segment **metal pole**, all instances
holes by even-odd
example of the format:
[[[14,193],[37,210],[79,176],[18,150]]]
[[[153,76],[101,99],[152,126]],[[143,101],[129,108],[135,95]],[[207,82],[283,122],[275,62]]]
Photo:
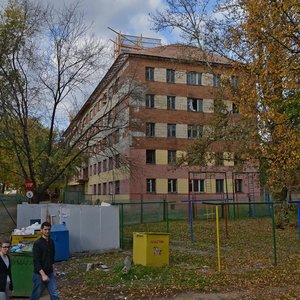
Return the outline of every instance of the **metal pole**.
[[[141,205],[140,216],[141,224],[143,224],[143,199],[141,199]]]
[[[124,226],[123,221],[124,223],[124,219],[123,216],[124,218],[123,204],[121,204],[121,215],[120,222],[121,220],[120,225],[121,229],[120,231],[121,235],[120,237],[121,239],[120,244],[122,250],[124,246]]]
[[[192,210],[192,202],[193,201],[189,200],[189,204],[190,212],[189,217],[190,215],[190,237],[192,242],[194,242],[193,231],[193,217],[191,212]]]
[[[274,257],[274,265],[277,265],[277,255],[276,244],[276,240],[275,223],[275,219],[274,204],[275,203],[271,202],[271,207],[272,215],[271,213],[272,219],[272,227],[273,241]]]
[[[300,203],[297,203],[298,211],[298,226],[299,238],[300,240]]]
[[[220,245],[219,228],[219,214],[218,207],[217,205],[215,206],[216,210],[216,232],[217,246],[217,250],[218,266],[218,272],[222,271],[221,270],[220,252]]]
[[[168,202],[165,202],[166,206],[166,215],[167,227],[167,231],[169,234],[169,225],[168,210]]]

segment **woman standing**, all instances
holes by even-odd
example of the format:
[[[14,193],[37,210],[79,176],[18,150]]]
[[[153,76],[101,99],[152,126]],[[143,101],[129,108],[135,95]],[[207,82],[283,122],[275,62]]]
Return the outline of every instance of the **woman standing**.
[[[13,289],[11,271],[11,263],[8,254],[10,246],[10,242],[6,240],[2,240],[0,244],[0,300],[8,300],[9,298],[10,291]]]

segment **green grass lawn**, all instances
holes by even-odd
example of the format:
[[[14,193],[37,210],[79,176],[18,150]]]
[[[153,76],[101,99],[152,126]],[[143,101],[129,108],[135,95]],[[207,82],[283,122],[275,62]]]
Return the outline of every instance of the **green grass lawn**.
[[[102,254],[86,255],[71,258],[68,262],[60,263],[57,268],[67,274],[58,280],[62,299],[117,299],[123,295],[130,299],[153,299],[159,297],[167,298],[176,293],[183,291],[205,292],[209,293],[214,292],[247,291],[254,296],[246,299],[298,299],[300,288],[299,284],[300,274],[300,244],[297,225],[293,222],[284,229],[276,229],[276,249],[277,265],[274,264],[274,242],[272,234],[272,222],[270,217],[261,219],[248,219],[233,221],[228,221],[227,234],[224,220],[220,219],[220,253],[221,271],[218,273],[218,263],[216,235],[216,225],[214,220],[193,221],[194,242],[190,241],[190,224],[186,221],[173,221],[169,223],[170,242],[169,247],[170,260],[168,266],[157,267],[133,265],[128,275],[122,272],[124,258],[132,252],[132,232],[166,232],[166,223],[146,224],[128,226],[124,228],[124,235],[126,242],[126,247],[124,251]],[[108,266],[110,270],[106,272],[100,269],[95,269],[89,272],[85,272],[86,263],[102,263]],[[275,289],[277,294],[283,293],[285,298],[267,297],[267,289],[271,291]],[[264,296],[259,298],[263,290]],[[148,251],[146,248],[140,251]]]

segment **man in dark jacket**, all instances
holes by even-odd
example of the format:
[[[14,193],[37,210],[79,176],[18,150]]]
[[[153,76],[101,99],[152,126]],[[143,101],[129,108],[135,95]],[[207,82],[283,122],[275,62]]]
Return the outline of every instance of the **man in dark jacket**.
[[[10,246],[10,242],[7,240],[3,240],[0,244],[0,300],[8,300],[9,298],[9,290],[12,291],[13,287],[12,281],[11,270],[11,264],[10,259],[8,253]]]
[[[33,290],[31,295],[30,300],[39,300],[42,290],[44,284],[48,290],[51,300],[57,300],[59,299],[56,287],[53,269],[55,250],[54,241],[50,238],[51,224],[47,222],[43,222],[41,226],[41,231],[42,235],[39,239],[34,242],[33,249],[33,263],[34,267],[33,274]]]

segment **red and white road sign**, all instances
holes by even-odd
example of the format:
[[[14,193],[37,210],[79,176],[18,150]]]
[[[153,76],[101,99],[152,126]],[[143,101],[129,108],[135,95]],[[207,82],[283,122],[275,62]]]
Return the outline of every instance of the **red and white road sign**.
[[[33,181],[25,181],[25,187],[27,191],[32,191],[34,187]]]

